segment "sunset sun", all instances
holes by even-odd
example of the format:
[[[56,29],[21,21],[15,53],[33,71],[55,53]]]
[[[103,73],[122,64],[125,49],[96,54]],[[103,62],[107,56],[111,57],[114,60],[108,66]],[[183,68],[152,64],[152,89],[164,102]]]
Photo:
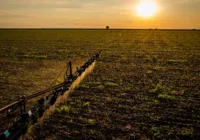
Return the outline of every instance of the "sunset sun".
[[[155,15],[158,9],[158,6],[152,1],[144,1],[140,3],[136,6],[137,17],[138,16],[142,17],[147,18],[151,17]]]

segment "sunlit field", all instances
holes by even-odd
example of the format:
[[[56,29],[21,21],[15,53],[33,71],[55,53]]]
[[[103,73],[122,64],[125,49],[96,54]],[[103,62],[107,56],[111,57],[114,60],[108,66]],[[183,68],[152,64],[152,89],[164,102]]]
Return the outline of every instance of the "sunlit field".
[[[200,37],[200,31],[190,30],[0,30],[0,52],[1,70],[0,107],[18,99],[20,95],[29,95],[50,86],[57,74],[67,65],[68,61],[72,61],[74,69],[82,64],[91,56],[102,49],[102,54],[96,64],[92,73],[84,79],[74,92],[71,93],[65,103],[57,106],[53,114],[49,117],[45,119],[43,123],[35,125],[32,131],[25,136],[31,139],[33,134],[38,139],[144,139],[198,139],[200,136]]]

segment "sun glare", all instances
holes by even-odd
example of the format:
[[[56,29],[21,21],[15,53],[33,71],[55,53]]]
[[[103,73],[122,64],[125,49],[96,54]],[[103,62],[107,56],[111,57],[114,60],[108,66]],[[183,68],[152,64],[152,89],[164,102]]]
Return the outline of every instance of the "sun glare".
[[[144,1],[140,3],[136,6],[136,11],[138,16],[142,17],[147,18],[151,17],[155,15],[158,9],[158,7],[155,2],[151,1]]]

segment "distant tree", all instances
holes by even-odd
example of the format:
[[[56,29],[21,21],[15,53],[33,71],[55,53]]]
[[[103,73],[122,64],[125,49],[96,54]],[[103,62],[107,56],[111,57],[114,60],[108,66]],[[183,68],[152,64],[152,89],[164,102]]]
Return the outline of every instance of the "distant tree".
[[[111,27],[107,26],[106,25],[106,29],[109,29]]]

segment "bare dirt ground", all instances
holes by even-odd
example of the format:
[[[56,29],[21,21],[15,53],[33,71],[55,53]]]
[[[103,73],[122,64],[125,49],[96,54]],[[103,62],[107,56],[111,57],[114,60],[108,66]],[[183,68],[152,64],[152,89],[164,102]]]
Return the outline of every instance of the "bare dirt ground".
[[[100,31],[95,33],[93,40],[88,40],[87,44],[96,44],[96,49],[103,49],[103,52],[95,67],[94,72],[86,78],[80,86],[72,93],[64,104],[57,106],[54,113],[50,117],[46,118],[42,124],[36,125],[32,132],[33,137],[29,134],[27,139],[120,139],[199,139],[200,135],[200,65],[200,40],[200,31],[172,31],[150,30],[110,30],[103,33]],[[99,39],[105,42],[98,44]],[[89,36],[92,34],[86,34]]]

